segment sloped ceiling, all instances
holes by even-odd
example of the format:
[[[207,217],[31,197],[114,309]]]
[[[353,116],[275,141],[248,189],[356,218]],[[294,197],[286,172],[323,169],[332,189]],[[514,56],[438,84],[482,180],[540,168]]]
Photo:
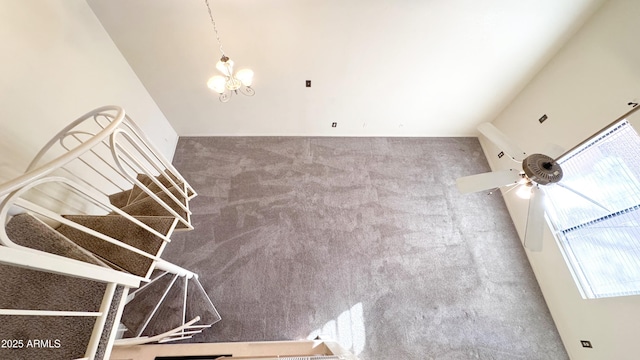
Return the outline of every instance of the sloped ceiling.
[[[226,54],[236,62],[236,68],[249,67],[255,71],[255,97],[238,96],[223,105],[205,84],[216,73],[215,64],[221,55],[204,0],[87,0],[95,14],[179,135],[296,135],[319,136],[463,136],[476,134],[475,126],[482,121],[491,121],[603,1],[599,0],[439,0],[209,0]],[[311,88],[305,88],[305,80],[312,80]]]

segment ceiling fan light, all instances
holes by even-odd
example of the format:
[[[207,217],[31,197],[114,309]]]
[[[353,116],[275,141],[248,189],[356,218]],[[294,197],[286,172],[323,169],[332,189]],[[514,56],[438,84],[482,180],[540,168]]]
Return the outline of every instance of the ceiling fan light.
[[[251,86],[254,74],[254,72],[250,69],[240,69],[236,75],[236,78],[240,80],[244,86]]]
[[[211,89],[221,94],[225,91],[225,86],[226,80],[223,76],[217,75],[210,78],[207,83],[207,86]]]
[[[520,186],[520,187],[516,192],[516,194],[519,198],[524,199],[530,199],[531,197],[531,195],[532,185],[527,184],[527,185]]]

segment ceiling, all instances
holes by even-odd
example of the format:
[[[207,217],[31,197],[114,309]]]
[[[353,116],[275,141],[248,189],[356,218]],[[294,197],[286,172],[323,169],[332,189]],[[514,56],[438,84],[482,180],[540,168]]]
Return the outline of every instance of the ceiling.
[[[603,0],[349,0],[209,0],[226,55],[235,61],[237,68],[249,67],[255,71],[255,97],[234,96],[228,104],[221,103],[205,83],[216,73],[215,64],[221,55],[204,0],[88,0],[89,5],[164,114],[180,136],[211,135],[396,136],[474,136],[477,123],[492,120],[596,9]],[[305,88],[305,80],[312,80],[311,88]]]

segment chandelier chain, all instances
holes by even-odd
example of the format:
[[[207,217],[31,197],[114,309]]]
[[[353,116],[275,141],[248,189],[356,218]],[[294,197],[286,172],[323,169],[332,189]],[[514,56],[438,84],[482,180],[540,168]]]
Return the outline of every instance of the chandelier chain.
[[[223,50],[222,42],[221,42],[217,28],[212,13],[208,0],[204,0],[207,7],[209,16],[212,23],[213,27],[219,47],[221,53],[224,58],[226,56]]]

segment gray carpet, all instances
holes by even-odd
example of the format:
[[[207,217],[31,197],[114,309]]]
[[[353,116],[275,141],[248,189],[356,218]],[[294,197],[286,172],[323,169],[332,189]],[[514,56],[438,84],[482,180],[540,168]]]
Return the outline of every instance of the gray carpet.
[[[455,178],[490,170],[476,138],[201,138],[180,138],[173,163],[200,195],[191,202],[194,231],[175,234],[163,257],[200,274],[203,285],[224,319],[196,339],[202,342],[300,339],[319,334],[331,335],[366,360],[403,359],[567,359],[566,354],[500,195],[460,195],[455,188]]]

